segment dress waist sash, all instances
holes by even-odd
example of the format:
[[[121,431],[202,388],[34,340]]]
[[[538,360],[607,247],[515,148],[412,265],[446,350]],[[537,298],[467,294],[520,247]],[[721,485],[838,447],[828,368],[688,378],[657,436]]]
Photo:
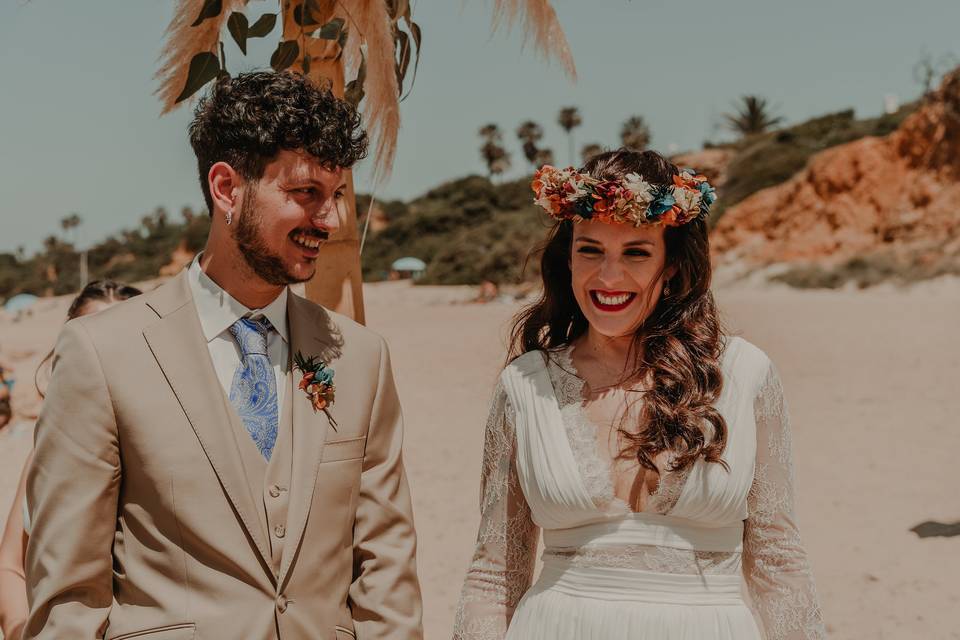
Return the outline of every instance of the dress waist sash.
[[[744,605],[741,589],[741,579],[739,575],[718,575],[674,574],[615,567],[585,567],[575,566],[561,558],[546,557],[540,576],[531,593],[553,591],[580,598],[589,598],[610,601],[709,606]]]
[[[635,513],[622,518],[600,521],[566,529],[551,529],[543,531],[544,545],[547,549],[564,549],[577,548],[588,545],[611,546],[646,545],[701,551],[724,552],[741,552],[743,541],[743,522],[738,522],[727,526],[709,527],[689,519],[656,514]]]

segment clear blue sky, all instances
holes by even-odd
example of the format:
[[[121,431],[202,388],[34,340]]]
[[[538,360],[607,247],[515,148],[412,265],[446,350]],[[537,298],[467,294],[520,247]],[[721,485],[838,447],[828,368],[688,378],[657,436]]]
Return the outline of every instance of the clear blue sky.
[[[652,129],[655,149],[697,149],[704,139],[720,138],[719,118],[741,94],[753,93],[769,98],[789,123],[852,106],[861,117],[881,113],[884,95],[895,94],[904,102],[918,94],[912,67],[924,53],[960,55],[958,0],[670,0],[554,0],[578,65],[580,81],[571,85],[556,64],[545,64],[522,40],[520,32],[489,34],[490,0],[414,0],[415,18],[424,30],[423,56],[414,92],[402,105],[402,128],[393,176],[381,189],[381,197],[410,198],[448,178],[485,171],[478,153],[477,128],[492,121],[507,131],[517,177],[527,170],[512,131],[525,118],[541,122],[559,161],[567,161],[566,141],[555,119],[559,106],[578,105],[585,122],[575,133],[577,148],[589,141],[615,146],[621,121],[633,114],[644,115]],[[183,205],[203,205],[187,140],[188,108],[160,118],[153,75],[174,1],[88,2],[5,0],[0,11],[0,252],[22,245],[33,251],[70,211],[85,218],[80,238],[90,243],[133,225],[160,204],[176,215]],[[262,45],[245,59],[228,47],[228,63],[232,71],[266,65],[270,52]],[[277,3],[255,0],[248,5],[251,16],[275,9]],[[369,191],[368,174],[361,165],[357,178],[358,191]]]

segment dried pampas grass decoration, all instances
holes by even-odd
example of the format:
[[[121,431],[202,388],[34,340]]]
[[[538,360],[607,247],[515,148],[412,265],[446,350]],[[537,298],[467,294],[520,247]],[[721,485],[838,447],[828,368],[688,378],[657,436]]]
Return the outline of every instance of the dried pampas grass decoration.
[[[219,15],[205,19],[197,26],[191,26],[200,14],[205,4],[204,0],[179,0],[172,20],[166,31],[166,42],[160,57],[160,67],[154,77],[161,83],[156,93],[162,102],[162,114],[168,113],[177,106],[176,100],[186,84],[190,61],[195,54],[207,51],[217,55],[217,47],[224,24],[231,12],[241,10],[246,5],[246,0],[223,0]]]
[[[495,32],[506,24],[508,28],[514,24],[518,17],[522,18],[525,41],[532,37],[536,48],[547,58],[556,58],[569,76],[575,80],[577,74],[575,64],[566,38],[555,11],[548,0],[495,0],[493,16],[493,31]]]

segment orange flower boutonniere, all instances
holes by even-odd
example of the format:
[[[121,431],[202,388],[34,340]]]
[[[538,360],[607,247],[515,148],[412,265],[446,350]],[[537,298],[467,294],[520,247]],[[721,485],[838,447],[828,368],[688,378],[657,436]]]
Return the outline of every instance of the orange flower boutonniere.
[[[312,405],[314,412],[323,411],[327,416],[332,426],[336,429],[337,424],[330,412],[330,408],[334,404],[335,398],[334,371],[315,356],[305,357],[298,351],[294,358],[294,368],[301,372],[302,378],[299,384],[299,389],[305,392]]]

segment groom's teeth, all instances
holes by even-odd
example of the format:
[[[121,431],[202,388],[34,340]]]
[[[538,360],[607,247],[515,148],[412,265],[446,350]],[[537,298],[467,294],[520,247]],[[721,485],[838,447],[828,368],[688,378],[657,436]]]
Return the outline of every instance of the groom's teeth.
[[[313,237],[302,234],[299,234],[293,237],[294,242],[306,247],[311,248],[316,248],[320,246],[321,242],[320,240]]]

